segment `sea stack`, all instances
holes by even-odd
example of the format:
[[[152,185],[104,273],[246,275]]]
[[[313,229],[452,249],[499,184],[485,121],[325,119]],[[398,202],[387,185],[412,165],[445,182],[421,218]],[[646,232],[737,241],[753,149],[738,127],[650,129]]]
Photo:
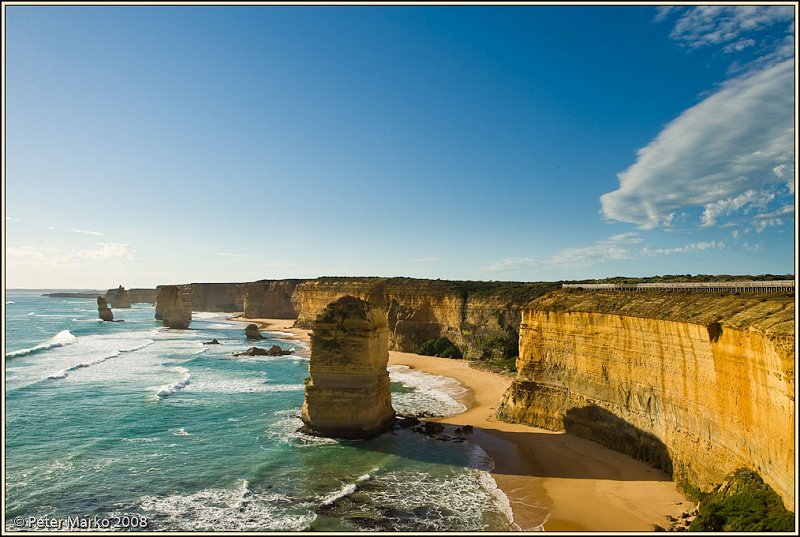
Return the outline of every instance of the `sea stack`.
[[[311,356],[309,364],[310,377],[305,380],[305,398],[302,408],[303,432],[323,436],[353,439],[372,437],[390,428],[394,421],[395,413],[391,405],[389,376],[387,371],[388,355],[388,330],[386,314],[375,305],[350,296],[345,296],[327,306],[315,319],[311,336]]]
[[[159,286],[157,298],[158,312],[160,313],[163,324],[169,328],[182,329],[188,328],[192,318],[191,313],[192,308],[191,301],[181,291],[177,286],[170,285]]]
[[[245,330],[245,334],[248,340],[249,339],[257,340],[264,339],[260,332],[257,324],[248,324]]]
[[[104,321],[113,321],[113,315],[112,311],[108,306],[105,298],[101,297],[97,297],[97,301],[99,318]]]
[[[106,297],[112,308],[131,308],[131,302],[129,292],[121,285],[116,289],[107,290]]]

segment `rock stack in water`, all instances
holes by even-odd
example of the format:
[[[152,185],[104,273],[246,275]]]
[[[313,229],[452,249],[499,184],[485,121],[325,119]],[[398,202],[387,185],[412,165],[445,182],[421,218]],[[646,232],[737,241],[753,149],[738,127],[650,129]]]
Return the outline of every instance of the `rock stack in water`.
[[[97,301],[99,318],[104,321],[113,321],[113,315],[112,311],[108,306],[105,298],[101,297],[97,297]]]
[[[171,285],[159,287],[157,296],[158,312],[160,313],[163,324],[169,328],[184,329],[188,328],[192,318],[191,313],[192,307],[191,302],[181,291],[177,286]]]
[[[305,425],[300,429],[305,433],[338,438],[367,438],[387,430],[394,423],[395,413],[391,405],[389,375],[387,370],[388,356],[388,330],[386,314],[375,305],[350,296],[345,296],[327,306],[314,321],[311,339],[310,377],[306,379],[302,418]]]
[[[116,289],[111,289],[106,292],[106,299],[109,301],[112,308],[131,308],[131,302],[129,292],[121,285]]]
[[[258,325],[254,324],[249,324],[245,329],[245,334],[248,339],[252,339],[257,340],[264,339],[260,332]]]

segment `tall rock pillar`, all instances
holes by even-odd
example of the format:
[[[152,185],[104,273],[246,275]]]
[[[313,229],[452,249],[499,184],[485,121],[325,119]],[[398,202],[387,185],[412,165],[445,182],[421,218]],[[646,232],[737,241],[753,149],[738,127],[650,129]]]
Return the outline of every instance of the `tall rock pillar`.
[[[375,305],[350,296],[345,296],[329,304],[315,319],[311,336],[311,356],[309,364],[310,377],[306,379],[304,402],[302,408],[303,431],[311,434],[343,438],[367,438],[378,434],[390,428],[394,421],[395,414],[391,404],[389,376],[387,371],[388,355],[388,327],[385,313]]]
[[[164,325],[170,328],[183,329],[188,328],[192,318],[191,314],[192,308],[191,300],[186,297],[177,286],[172,285],[158,286],[156,314],[156,318],[159,319],[159,315]]]

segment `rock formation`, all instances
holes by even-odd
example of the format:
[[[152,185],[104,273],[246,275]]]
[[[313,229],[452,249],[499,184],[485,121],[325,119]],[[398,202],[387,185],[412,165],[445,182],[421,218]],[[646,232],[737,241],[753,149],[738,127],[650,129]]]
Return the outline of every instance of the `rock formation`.
[[[131,300],[128,291],[121,285],[116,289],[111,289],[107,291],[105,297],[112,308],[131,308]]]
[[[260,333],[258,325],[254,324],[248,324],[245,329],[245,334],[248,339],[259,340],[264,338]]]
[[[294,319],[298,317],[292,301],[292,297],[296,287],[307,280],[295,279],[285,280],[262,280],[248,284],[245,291],[243,304],[245,317],[254,318],[283,319]]]
[[[221,312],[242,312],[245,287],[249,284],[241,283],[192,283],[175,285],[187,299],[194,311]],[[156,319],[161,319],[161,312],[156,299]],[[162,286],[157,286],[156,291],[158,292]]]
[[[257,347],[252,347],[247,350],[241,353],[234,353],[233,356],[280,356],[293,354],[294,350],[283,350],[279,345],[274,345],[269,349],[265,349]]]
[[[672,474],[675,481],[708,491],[728,473],[742,466],[757,471],[791,509],[794,501],[794,304],[792,296],[770,295],[727,295],[654,292],[561,291],[548,294],[523,308],[517,378],[505,394],[497,412],[500,419],[569,432],[648,461]]]
[[[113,321],[113,315],[112,311],[108,306],[105,298],[101,297],[97,297],[97,301],[99,318],[104,321]]]
[[[521,308],[530,301],[560,286],[554,283],[486,282],[462,282],[405,278],[318,278],[297,285],[293,297],[294,307],[298,314],[297,327],[310,328],[315,318],[327,304],[343,296],[354,296],[374,304],[383,310],[387,317],[390,349],[414,353],[427,340],[446,337],[456,345],[467,359],[486,359],[516,356]]]
[[[384,312],[374,305],[347,295],[328,305],[315,319],[311,339],[310,377],[306,379],[305,398],[302,408],[303,431],[311,434],[344,438],[367,438],[387,430],[394,422],[395,414],[391,405],[389,377],[387,369],[388,355],[387,324]]]
[[[159,286],[156,305],[156,319],[162,320],[164,325],[170,328],[183,329],[188,328],[192,317],[192,303],[185,295],[178,286],[167,285],[165,286]]]

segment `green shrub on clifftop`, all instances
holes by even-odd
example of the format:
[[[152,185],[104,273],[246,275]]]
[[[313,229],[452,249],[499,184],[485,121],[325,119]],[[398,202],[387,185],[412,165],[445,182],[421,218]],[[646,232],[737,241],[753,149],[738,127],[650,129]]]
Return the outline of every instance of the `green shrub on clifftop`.
[[[432,356],[450,358],[462,358],[463,356],[461,352],[456,345],[451,342],[447,337],[440,337],[436,339],[429,339],[422,344],[417,351],[417,354],[428,356]]]
[[[758,474],[742,467],[729,475],[721,485],[702,497],[697,518],[689,526],[689,531],[781,531],[790,532],[794,531],[794,514],[786,509],[777,493],[765,483]]]

